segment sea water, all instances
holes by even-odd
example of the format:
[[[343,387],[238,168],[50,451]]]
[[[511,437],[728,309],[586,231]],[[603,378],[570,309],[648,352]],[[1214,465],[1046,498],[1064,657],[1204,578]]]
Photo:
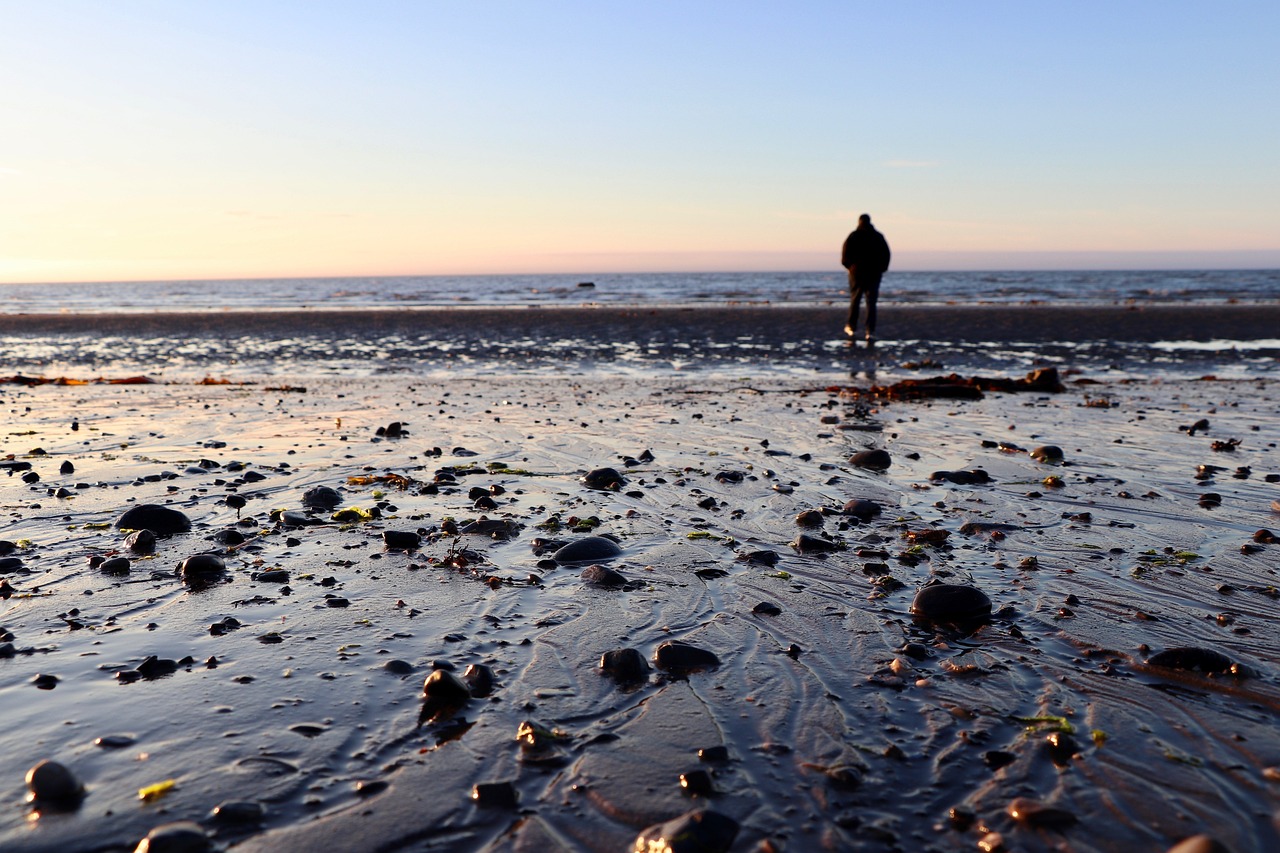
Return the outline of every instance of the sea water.
[[[0,285],[0,313],[71,313],[299,309],[328,310],[442,306],[509,306],[761,304],[819,304],[846,298],[847,286],[843,271],[825,272],[659,273],[580,275],[522,275],[259,279]],[[885,303],[936,304],[1115,304],[1260,302],[1280,300],[1280,270],[1154,271],[888,272],[880,296]]]

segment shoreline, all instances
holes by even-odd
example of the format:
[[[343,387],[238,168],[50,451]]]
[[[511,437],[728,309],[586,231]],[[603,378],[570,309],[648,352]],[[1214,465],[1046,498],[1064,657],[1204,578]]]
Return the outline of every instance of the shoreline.
[[[715,342],[752,334],[774,340],[839,339],[846,309],[842,301],[828,306],[762,305],[669,307],[569,307],[543,306],[244,311],[56,314],[0,314],[0,334],[20,336],[94,334],[218,336],[237,334],[268,338],[302,333],[333,334],[480,336],[583,337],[611,340],[681,338]],[[897,305],[881,302],[878,333],[885,339],[973,341],[1126,341],[1130,342],[1238,340],[1274,340],[1280,327],[1280,304],[1157,305]]]

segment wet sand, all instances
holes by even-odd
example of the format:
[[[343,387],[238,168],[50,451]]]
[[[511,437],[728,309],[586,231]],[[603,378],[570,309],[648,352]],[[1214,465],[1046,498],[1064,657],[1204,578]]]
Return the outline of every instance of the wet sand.
[[[14,647],[0,663],[4,850],[129,850],[155,825],[194,819],[228,851],[629,849],[643,828],[706,807],[739,824],[734,849],[966,850],[996,831],[1013,850],[1160,850],[1204,832],[1236,851],[1275,849],[1280,766],[1276,545],[1254,540],[1259,528],[1280,529],[1277,382],[1068,380],[1064,394],[989,394],[977,401],[881,402],[851,392],[848,374],[714,381],[600,375],[271,381],[249,386],[0,386],[8,422],[0,452],[32,467],[0,479],[1,539],[14,543],[0,622]],[[976,585],[992,600],[990,621],[961,630],[912,618],[912,598],[930,580]],[[623,555],[604,562],[627,580],[611,588],[584,581],[582,565],[540,563],[534,538],[579,539],[591,534],[616,536]],[[113,522],[135,504],[168,504],[190,516],[194,530],[160,540],[154,557],[130,553]],[[473,663],[492,669],[495,689],[420,725],[423,681],[438,666],[460,674]],[[42,758],[62,762],[86,788],[84,799],[60,809],[25,804],[22,774]],[[271,511],[304,512],[302,493],[322,484],[379,519],[312,511],[313,525],[279,524]],[[1190,645],[1222,653],[1241,674],[1184,671],[1147,663],[1157,652]],[[713,652],[720,665],[683,673],[652,666],[659,645],[673,639]],[[643,682],[625,687],[600,672],[601,654],[626,647],[651,662]],[[226,561],[226,576],[195,590],[173,574],[180,560],[213,549]],[[507,783],[517,802],[477,805],[470,795],[478,783]],[[618,491],[589,489],[580,478],[605,465],[626,477]],[[445,532],[481,517],[502,521],[509,538]],[[850,465],[853,453],[884,448],[893,462],[883,473]],[[993,482],[958,486],[931,474],[983,468]],[[855,497],[879,502],[883,513],[864,522],[841,511]],[[801,553],[792,544],[802,532],[837,544],[830,554]],[[417,549],[386,551],[386,530],[421,533]],[[713,792],[690,797],[679,777],[706,770]],[[89,568],[92,556],[130,558],[127,575]],[[544,729],[538,750],[516,741],[525,721]],[[1065,463],[1039,463],[1027,451],[1056,444]],[[232,548],[209,539],[228,527],[248,538]],[[140,788],[172,781],[153,802],[139,801]],[[1027,800],[1061,809],[1027,819]],[[698,750],[724,746],[724,760],[700,761]],[[816,528],[796,524],[803,511],[819,510]],[[394,421],[405,425],[399,439],[376,434]],[[1254,308],[1224,312],[1243,324]],[[776,564],[743,559],[767,550]],[[495,504],[477,509],[473,488]]]

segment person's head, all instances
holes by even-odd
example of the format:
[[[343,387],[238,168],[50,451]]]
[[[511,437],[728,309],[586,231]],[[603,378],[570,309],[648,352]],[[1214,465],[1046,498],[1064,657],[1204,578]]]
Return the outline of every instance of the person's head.
[[[858,226],[871,226],[871,218],[869,214],[864,213],[860,215],[858,222]]]

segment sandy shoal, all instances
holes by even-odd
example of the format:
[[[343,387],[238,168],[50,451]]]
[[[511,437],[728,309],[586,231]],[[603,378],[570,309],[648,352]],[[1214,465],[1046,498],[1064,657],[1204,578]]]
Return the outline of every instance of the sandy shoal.
[[[1274,628],[1280,546],[1253,541],[1258,528],[1276,528],[1280,386],[1274,381],[1071,384],[1062,395],[987,395],[983,400],[888,404],[775,379],[724,382],[583,377],[458,380],[304,380],[267,386],[4,387],[0,455],[31,467],[0,478],[0,539],[11,543],[0,622],[11,648],[0,654],[0,772],[10,800],[0,819],[0,849],[43,851],[129,849],[157,823],[200,820],[228,851],[343,849],[629,849],[643,828],[707,806],[738,823],[737,848],[969,850],[990,829],[1019,851],[1161,849],[1203,831],[1235,850],[1273,849],[1280,638]],[[912,620],[912,598],[929,580],[976,585],[992,599],[993,619],[971,634]],[[534,538],[583,538],[574,525],[619,538],[624,554],[607,562],[629,581],[623,588],[592,587],[574,566],[539,563]],[[670,639],[714,652],[720,666],[687,674],[651,670],[642,684],[624,689],[598,670],[602,652],[630,647],[648,660]],[[490,667],[495,692],[419,726],[422,681],[435,667]],[[128,506],[166,502],[190,516],[194,531],[160,540],[154,557],[129,552],[113,523]],[[24,771],[45,757],[65,764],[88,789],[80,803],[33,819],[21,793]],[[281,528],[271,510],[301,511],[303,491],[323,484],[374,516]],[[1156,652],[1185,645],[1212,649],[1238,665],[1241,676],[1160,669],[1145,662]],[[227,575],[207,589],[190,590],[173,573],[181,559],[213,549],[227,562]],[[1074,821],[1044,830],[1010,816],[1016,797],[1058,807]],[[480,516],[510,522],[511,539],[441,533]],[[209,810],[232,801],[261,804],[263,817],[218,826]],[[510,783],[519,807],[475,805],[476,783]],[[618,492],[586,489],[581,475],[607,465],[627,478]],[[885,473],[850,466],[850,455],[865,448],[886,448],[893,462]],[[408,553],[383,549],[383,531],[421,531],[422,546]],[[980,467],[992,483],[957,487],[930,475]],[[691,800],[678,778],[708,770],[715,795]],[[883,513],[864,524],[840,512],[855,497],[879,502]],[[838,543],[832,554],[800,553],[792,544],[802,532]],[[127,575],[91,570],[89,557],[129,556]],[[524,750],[515,737],[523,722],[541,726],[543,750]],[[1036,463],[1027,451],[1050,443],[1064,450],[1066,465]],[[175,663],[171,675],[136,677],[150,656]],[[156,804],[139,803],[140,788],[173,781]],[[228,527],[249,538],[231,549],[209,538]],[[700,762],[697,750],[723,746],[728,761]],[[796,517],[817,509],[819,525],[802,531]],[[408,432],[395,440],[377,434],[394,421]],[[954,308],[916,312],[946,323]],[[744,559],[772,551],[776,565]]]

